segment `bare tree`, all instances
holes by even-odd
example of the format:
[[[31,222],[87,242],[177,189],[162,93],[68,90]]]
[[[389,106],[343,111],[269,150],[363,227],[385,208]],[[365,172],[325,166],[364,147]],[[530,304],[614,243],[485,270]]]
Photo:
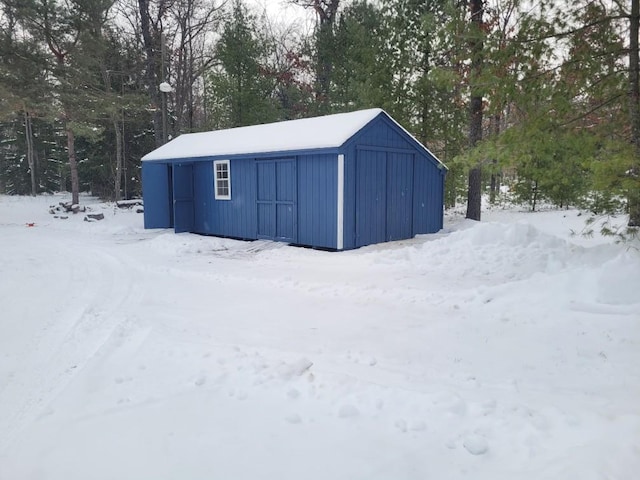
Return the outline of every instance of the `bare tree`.
[[[207,39],[207,34],[214,30],[221,13],[223,4],[201,0],[177,0],[170,10],[170,21],[172,29],[168,36],[168,40],[172,46],[171,51],[173,55],[169,64],[169,74],[174,91],[174,102],[175,132],[192,131],[198,127],[196,113],[198,98],[202,96],[202,92],[198,90],[198,79],[202,77],[214,59],[206,55]]]
[[[147,89],[151,104],[155,142],[157,148],[164,143],[162,100],[159,84],[163,76],[162,69],[163,65],[162,56],[163,24],[168,8],[173,4],[172,0],[138,0],[140,19],[140,27],[145,54],[146,66],[145,76]],[[155,3],[155,10],[151,9],[151,2]]]

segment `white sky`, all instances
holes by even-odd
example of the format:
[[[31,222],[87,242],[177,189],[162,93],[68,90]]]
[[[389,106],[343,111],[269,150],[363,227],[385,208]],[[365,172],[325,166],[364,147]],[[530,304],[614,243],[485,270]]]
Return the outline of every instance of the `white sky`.
[[[248,0],[246,4],[258,12],[266,10],[271,19],[287,24],[295,21],[299,21],[303,22],[307,20],[313,20],[313,13],[309,10],[303,8],[303,7],[294,5],[288,0]]]

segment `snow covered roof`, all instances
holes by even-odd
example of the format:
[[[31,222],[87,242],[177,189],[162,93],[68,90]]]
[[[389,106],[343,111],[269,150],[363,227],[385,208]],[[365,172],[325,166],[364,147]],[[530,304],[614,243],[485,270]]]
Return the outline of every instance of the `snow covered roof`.
[[[209,156],[274,152],[339,147],[383,111],[377,108],[367,110],[273,123],[182,135],[144,156],[141,160],[160,160],[176,158],[187,158]]]
[[[356,133],[384,111],[378,108],[302,119],[198,133],[183,134],[173,140],[144,156],[143,161],[246,154],[329,148],[339,148]]]

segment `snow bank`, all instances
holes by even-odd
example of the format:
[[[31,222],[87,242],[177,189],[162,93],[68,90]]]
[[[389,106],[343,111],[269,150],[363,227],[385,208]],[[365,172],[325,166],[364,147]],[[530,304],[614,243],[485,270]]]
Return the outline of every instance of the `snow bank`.
[[[640,318],[640,252],[633,250],[629,250],[614,257],[613,259],[606,261],[598,271],[596,300],[601,303],[619,305],[627,305],[638,304],[638,315]]]

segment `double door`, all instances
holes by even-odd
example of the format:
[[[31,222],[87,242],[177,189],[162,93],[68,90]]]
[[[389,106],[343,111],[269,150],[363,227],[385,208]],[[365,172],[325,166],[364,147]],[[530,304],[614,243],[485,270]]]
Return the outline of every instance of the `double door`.
[[[296,204],[297,198],[296,175],[296,164],[294,159],[276,159],[272,160],[256,160],[257,186],[257,236],[261,239],[268,239],[295,243],[297,239],[297,219]]]
[[[388,241],[411,238],[413,234],[413,174],[414,154],[388,151],[363,149],[357,151],[356,170],[356,247]]]

